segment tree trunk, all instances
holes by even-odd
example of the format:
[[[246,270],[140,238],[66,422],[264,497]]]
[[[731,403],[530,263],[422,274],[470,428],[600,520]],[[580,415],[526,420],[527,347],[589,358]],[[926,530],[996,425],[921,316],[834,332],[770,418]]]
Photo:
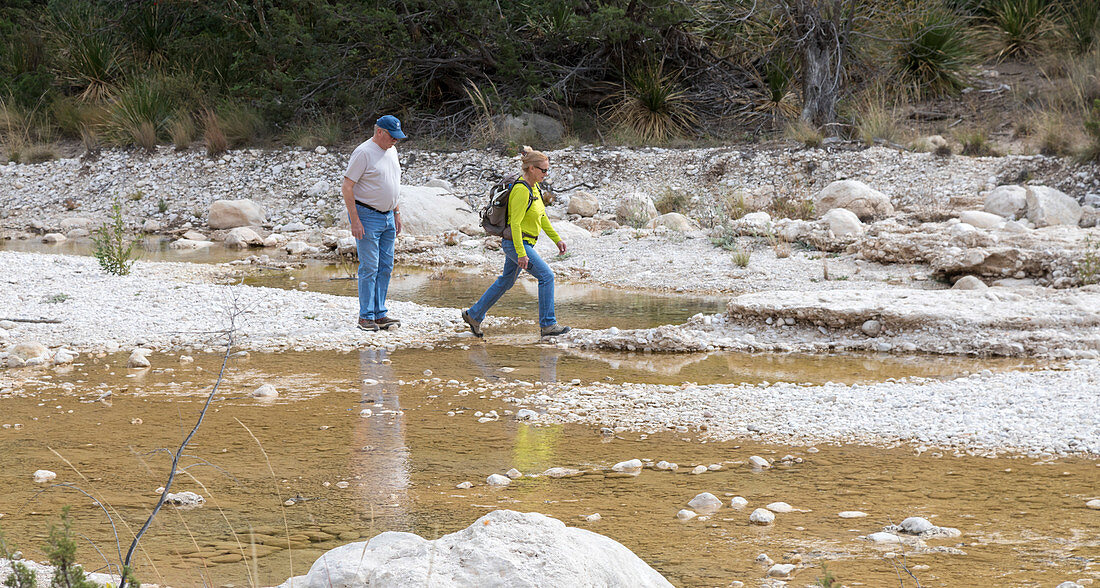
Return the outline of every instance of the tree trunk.
[[[846,52],[850,34],[855,0],[788,0],[787,14],[803,58],[801,77],[803,104],[801,120],[823,129],[829,134],[835,134],[836,105],[841,96],[845,75]]]
[[[817,127],[828,129],[836,120],[836,104],[839,97],[840,85],[839,81],[843,74],[838,63],[836,45],[830,47],[828,43],[817,43],[810,39],[803,51],[802,91],[803,97],[803,107],[800,119]]]

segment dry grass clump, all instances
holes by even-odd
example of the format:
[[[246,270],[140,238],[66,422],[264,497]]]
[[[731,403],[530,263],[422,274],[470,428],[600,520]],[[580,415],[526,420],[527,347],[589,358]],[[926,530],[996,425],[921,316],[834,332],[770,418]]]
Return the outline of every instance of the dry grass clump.
[[[238,147],[255,142],[261,135],[263,128],[263,121],[258,111],[246,105],[228,105],[218,110],[218,115],[222,130],[231,147]]]
[[[216,157],[224,153],[228,150],[228,140],[222,126],[222,120],[216,112],[208,109],[203,113],[202,118],[203,132],[204,142],[208,156],[212,157]]]
[[[961,154],[968,156],[1000,156],[1000,152],[996,149],[990,139],[987,131],[980,128],[964,129],[957,133],[955,138],[962,146]]]
[[[894,144],[904,143],[906,139],[906,133],[900,122],[901,117],[897,103],[889,98],[886,91],[881,88],[876,88],[867,92],[857,101],[853,114],[853,129],[855,136],[868,145],[874,144],[876,140]]]
[[[339,123],[332,119],[320,119],[308,123],[294,126],[285,135],[286,143],[312,150],[319,146],[332,146],[339,142],[341,135],[341,129]]]
[[[788,195],[775,195],[765,210],[774,218],[785,218],[792,219],[811,220],[815,218],[815,204],[813,200],[808,198],[795,198]]]
[[[658,197],[654,203],[655,207],[661,214],[665,214],[675,212],[682,213],[688,209],[691,199],[689,195],[686,191],[678,189],[666,188]]]
[[[194,118],[189,112],[180,111],[176,113],[168,124],[167,130],[170,138],[176,150],[180,151],[188,148],[195,139],[197,131]]]
[[[784,133],[787,138],[791,139],[811,148],[818,148],[823,144],[824,138],[823,131],[810,123],[796,118],[785,127]]]

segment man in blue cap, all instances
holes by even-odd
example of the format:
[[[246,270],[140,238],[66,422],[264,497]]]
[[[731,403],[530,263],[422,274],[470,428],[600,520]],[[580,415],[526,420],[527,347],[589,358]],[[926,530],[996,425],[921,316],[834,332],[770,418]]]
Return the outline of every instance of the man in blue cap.
[[[402,223],[399,208],[400,176],[401,172],[395,144],[407,136],[402,132],[400,120],[391,115],[385,115],[376,120],[373,137],[358,146],[351,155],[342,184],[342,193],[348,213],[352,233],[356,240],[359,263],[358,272],[358,293],[360,305],[358,328],[368,331],[384,330],[400,325],[400,321],[387,316],[385,301],[393,267],[395,238],[401,231]]]

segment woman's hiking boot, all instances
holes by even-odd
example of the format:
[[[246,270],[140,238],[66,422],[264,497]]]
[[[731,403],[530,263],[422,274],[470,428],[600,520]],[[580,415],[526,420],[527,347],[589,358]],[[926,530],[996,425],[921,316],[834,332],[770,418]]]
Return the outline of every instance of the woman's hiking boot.
[[[562,335],[570,331],[572,327],[562,326],[558,324],[554,324],[541,328],[541,337],[550,337]]]
[[[483,337],[483,333],[480,327],[481,323],[473,319],[466,310],[463,310],[461,314],[463,321],[467,324],[474,335],[479,338]]]

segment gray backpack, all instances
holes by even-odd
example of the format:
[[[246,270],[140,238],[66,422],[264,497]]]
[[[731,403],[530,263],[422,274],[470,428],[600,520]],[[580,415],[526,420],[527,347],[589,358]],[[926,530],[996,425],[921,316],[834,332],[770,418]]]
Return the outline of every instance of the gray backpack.
[[[488,234],[500,237],[510,236],[510,228],[508,224],[508,213],[507,208],[510,193],[515,184],[519,183],[528,188],[529,198],[527,209],[529,210],[535,199],[532,188],[522,179],[516,178],[511,180],[505,179],[490,188],[488,202],[481,212],[482,227]]]

